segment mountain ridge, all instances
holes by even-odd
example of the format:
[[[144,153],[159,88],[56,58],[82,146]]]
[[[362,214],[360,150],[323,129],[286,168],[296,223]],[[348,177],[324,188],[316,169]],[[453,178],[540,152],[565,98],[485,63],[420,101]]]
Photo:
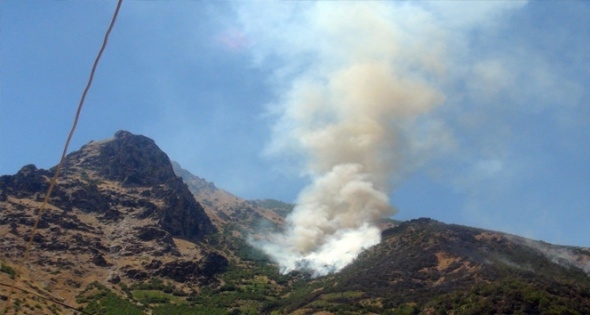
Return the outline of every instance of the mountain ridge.
[[[11,314],[77,314],[56,303],[63,303],[92,314],[451,314],[498,313],[581,314],[590,313],[590,248],[555,245],[495,231],[444,223],[425,218],[402,222],[384,221],[382,225],[382,242],[366,250],[351,264],[340,272],[312,279],[304,270],[281,275],[275,264],[248,243],[247,238],[280,230],[293,205],[274,200],[244,200],[191,173],[169,159],[150,138],[119,130],[112,139],[90,142],[67,156],[65,167],[34,238],[30,259],[25,263],[19,286],[39,296],[18,292]],[[55,168],[44,170],[29,164],[13,175],[0,175],[0,284],[9,283],[29,236],[34,219]],[[7,297],[7,288],[0,285],[0,302]]]

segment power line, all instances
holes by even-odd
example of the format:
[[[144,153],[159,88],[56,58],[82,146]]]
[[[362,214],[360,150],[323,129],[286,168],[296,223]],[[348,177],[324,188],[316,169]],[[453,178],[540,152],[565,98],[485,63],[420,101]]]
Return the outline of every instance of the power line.
[[[39,210],[32,229],[29,239],[22,257],[17,266],[16,271],[5,306],[2,312],[2,315],[6,314],[11,304],[12,298],[14,294],[16,286],[20,278],[22,268],[30,253],[31,246],[38,227],[41,217],[47,206],[49,198],[54,187],[66,157],[69,145],[75,131],[86,96],[92,84],[95,72],[97,68],[98,64],[107,45],[110,34],[115,24],[123,0],[118,0],[117,5],[110,24],[105,34],[103,42],[92,67],[87,84],[82,94],[76,113],[73,124],[63,149],[62,155],[42,204]]]
[[[53,299],[55,298],[44,296],[42,295],[28,290],[23,288],[0,282],[0,286],[4,286],[13,288],[24,292],[28,294],[33,295],[39,298],[44,299],[51,302],[82,313],[83,314],[89,314],[93,314],[76,308],[63,302]]]

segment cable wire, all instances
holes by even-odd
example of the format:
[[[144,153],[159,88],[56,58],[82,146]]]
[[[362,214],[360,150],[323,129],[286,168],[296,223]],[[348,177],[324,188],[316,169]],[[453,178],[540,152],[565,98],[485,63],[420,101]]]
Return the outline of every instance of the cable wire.
[[[56,169],[42,204],[39,210],[32,229],[30,235],[29,239],[22,257],[17,266],[13,281],[6,302],[6,304],[1,314],[4,315],[8,310],[11,304],[14,293],[20,278],[22,268],[25,262],[28,259],[34,236],[35,236],[41,217],[47,206],[49,199],[65,160],[70,142],[76,129],[80,114],[84,104],[86,96],[92,84],[98,64],[107,45],[110,34],[115,24],[123,0],[118,0],[116,8],[109,26],[105,34],[103,42],[92,67],[87,84],[82,94],[75,116],[73,124],[64,146],[60,161]]]
[[[77,312],[81,312],[83,314],[87,314],[91,315],[93,314],[76,308],[60,301],[55,300],[53,297],[49,297],[45,296],[39,294],[20,287],[12,286],[11,284],[1,283],[0,281],[0,286],[4,286],[16,289],[37,297],[48,301],[65,307],[69,309],[71,309]]]

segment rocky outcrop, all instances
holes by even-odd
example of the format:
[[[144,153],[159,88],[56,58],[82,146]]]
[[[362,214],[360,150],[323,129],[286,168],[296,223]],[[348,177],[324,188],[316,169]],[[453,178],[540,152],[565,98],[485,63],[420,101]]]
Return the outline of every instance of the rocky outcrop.
[[[216,230],[201,205],[196,202],[194,197],[179,177],[169,181],[165,187],[157,187],[152,191],[155,196],[160,198],[164,201],[164,205],[160,211],[153,215],[157,217],[162,228],[168,231],[174,236],[180,237],[191,240],[199,240],[207,235],[216,231]]]
[[[195,199],[182,179],[175,175],[170,159],[156,144],[152,139],[125,131],[118,131],[112,139],[90,142],[77,151],[70,153],[66,158],[59,182],[51,196],[50,203],[66,211],[76,209],[84,212],[97,214],[100,220],[114,222],[124,219],[125,212],[139,219],[155,219],[162,229],[174,236],[193,241],[202,241],[208,235],[217,231],[202,207]],[[34,198],[40,201],[47,188],[50,177],[55,173],[55,167],[49,171],[37,169],[34,165],[26,165],[16,175],[0,177],[0,197],[6,199],[10,195],[20,198]],[[103,183],[113,183],[121,189],[115,189]],[[161,205],[156,206],[155,201]]]
[[[155,275],[175,280],[175,281],[183,283],[189,281],[207,282],[208,280],[212,279],[215,274],[220,273],[226,270],[229,264],[227,258],[215,253],[210,253],[203,258],[197,261],[187,260],[177,260],[163,265],[159,270],[155,272]]]
[[[98,166],[99,175],[107,179],[120,182],[125,186],[152,186],[164,184],[172,180],[176,179],[170,160],[166,154],[160,150],[153,140],[141,135],[134,135],[126,131],[118,131],[115,135],[114,139],[105,143],[100,151],[99,158],[102,163]]]
[[[34,164],[30,164],[23,167],[14,175],[6,175],[0,176],[0,201],[6,201],[8,194],[17,198],[23,198],[32,196],[32,195],[44,193],[49,187],[48,177],[53,175],[50,171],[39,169]]]
[[[127,187],[153,186],[163,184],[176,178],[169,158],[156,144],[153,140],[141,135],[135,135],[127,131],[118,131],[112,139],[100,141],[93,141],[83,146],[81,150],[70,153],[66,158],[64,173],[78,172],[82,170],[95,172],[100,177],[106,180],[118,182]]]

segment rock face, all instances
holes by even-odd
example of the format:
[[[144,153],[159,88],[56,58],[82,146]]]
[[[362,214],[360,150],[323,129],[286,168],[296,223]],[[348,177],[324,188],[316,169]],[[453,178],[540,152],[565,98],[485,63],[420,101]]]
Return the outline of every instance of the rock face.
[[[200,280],[202,283],[212,279],[211,275],[214,275],[227,269],[228,265],[227,259],[219,254],[212,254],[199,261],[183,260],[177,260],[164,265],[155,273],[158,275],[167,278],[169,278],[182,283],[193,280]]]
[[[177,179],[168,156],[158,147],[152,139],[139,135],[134,135],[126,131],[118,131],[113,140],[102,143],[95,161],[85,161],[84,149],[68,156],[68,160],[74,162],[78,162],[82,161],[82,165],[87,165],[88,169],[96,171],[98,175],[108,180],[119,182],[126,187],[140,187],[161,185]]]
[[[56,202],[62,202],[61,206],[65,208],[75,207],[85,212],[97,212],[103,214],[111,208],[111,204],[120,202],[124,207],[142,207],[141,218],[153,217],[157,219],[162,228],[172,235],[199,242],[207,235],[216,231],[201,205],[197,203],[188,188],[174,172],[169,158],[155,143],[152,139],[139,135],[134,135],[126,131],[118,131],[113,139],[90,143],[67,156],[64,171],[65,176],[81,176],[82,182],[75,182],[76,190],[70,194],[59,193]],[[117,183],[132,196],[141,189],[141,197],[134,200],[126,197],[117,199],[113,193],[104,194],[100,192],[95,182],[100,180]],[[153,199],[161,201],[162,205],[158,209],[154,206]],[[120,218],[118,213],[113,211],[109,214],[112,219]],[[85,184],[84,178],[93,177]]]
[[[68,155],[49,202],[49,207],[43,214],[34,239],[30,264],[41,270],[34,276],[50,284],[48,289],[58,290],[65,288],[75,291],[70,284],[75,283],[79,287],[85,287],[87,279],[96,277],[113,282],[161,277],[185,283],[212,282],[216,273],[224,271],[228,264],[227,259],[210,248],[207,242],[218,231],[181,178],[176,176],[169,158],[152,139],[120,130],[112,139],[91,142]],[[0,242],[0,259],[9,262],[18,261],[27,242],[39,208],[56,169],[43,170],[27,164],[17,174],[0,176],[0,234],[4,236]],[[145,261],[156,258],[160,263],[146,268]],[[177,246],[178,242],[192,244],[191,250]],[[180,275],[188,269],[194,268],[192,274]],[[52,275],[60,272],[59,280]]]
[[[21,168],[15,175],[9,176],[0,176],[0,201],[6,201],[9,194],[10,195],[20,199],[31,195],[32,194],[39,193],[48,189],[49,184],[46,180],[48,176],[53,176],[51,172],[44,170],[40,170],[34,165],[30,164]]]

